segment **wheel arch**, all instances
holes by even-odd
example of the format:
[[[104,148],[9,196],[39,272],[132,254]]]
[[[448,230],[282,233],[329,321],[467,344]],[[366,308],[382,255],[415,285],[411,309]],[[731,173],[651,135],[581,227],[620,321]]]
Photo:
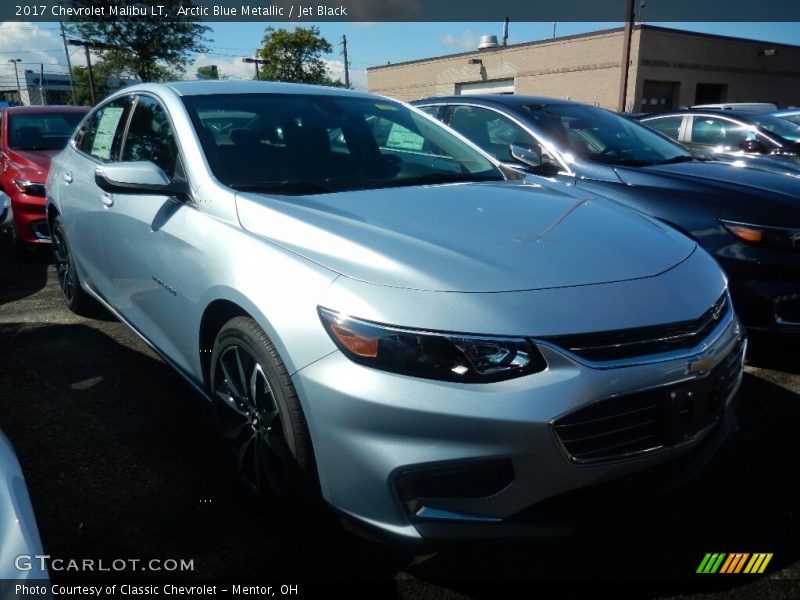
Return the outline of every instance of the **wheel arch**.
[[[218,299],[211,302],[206,308],[201,318],[199,330],[199,342],[201,370],[203,385],[207,390],[210,383],[210,375],[211,357],[215,340],[217,335],[226,322],[240,316],[254,318],[246,309],[231,300],[223,299]]]

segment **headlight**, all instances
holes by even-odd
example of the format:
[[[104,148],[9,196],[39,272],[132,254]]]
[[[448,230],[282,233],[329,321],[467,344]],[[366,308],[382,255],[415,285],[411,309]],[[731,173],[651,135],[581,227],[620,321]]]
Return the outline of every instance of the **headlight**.
[[[319,306],[318,312],[325,329],[342,352],[354,362],[379,369],[418,377],[466,383],[487,383],[515,378],[544,370],[547,365],[536,346],[529,339],[473,335],[408,329],[351,318]]]
[[[768,246],[778,248],[800,250],[800,228],[788,228],[758,225],[729,221],[720,219],[720,221],[725,228],[737,238],[746,242],[753,244]]]
[[[14,184],[17,190],[23,193],[30,195],[44,197],[46,196],[45,188],[45,184],[41,183],[35,183],[28,180],[18,179],[14,179]]]

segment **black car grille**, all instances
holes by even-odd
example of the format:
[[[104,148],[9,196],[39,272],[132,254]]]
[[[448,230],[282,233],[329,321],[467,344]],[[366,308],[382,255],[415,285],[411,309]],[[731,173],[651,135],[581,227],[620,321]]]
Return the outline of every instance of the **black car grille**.
[[[636,393],[604,399],[559,418],[553,422],[554,431],[572,460],[583,463],[612,460],[651,450],[678,445],[719,420],[724,411],[725,402],[738,384],[742,371],[744,344],[743,340],[706,376]]]
[[[695,320],[662,325],[584,334],[542,338],[580,357],[594,361],[606,361],[624,359],[694,347],[711,332],[726,315],[730,308],[726,292],[702,316]]]

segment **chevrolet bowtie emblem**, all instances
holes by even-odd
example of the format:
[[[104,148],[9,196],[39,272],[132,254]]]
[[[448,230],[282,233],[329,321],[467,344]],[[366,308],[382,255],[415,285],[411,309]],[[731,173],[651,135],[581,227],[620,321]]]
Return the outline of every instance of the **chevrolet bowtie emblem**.
[[[696,358],[691,360],[687,363],[685,373],[688,375],[704,375],[710,372],[714,365],[713,356],[707,355],[702,357]]]

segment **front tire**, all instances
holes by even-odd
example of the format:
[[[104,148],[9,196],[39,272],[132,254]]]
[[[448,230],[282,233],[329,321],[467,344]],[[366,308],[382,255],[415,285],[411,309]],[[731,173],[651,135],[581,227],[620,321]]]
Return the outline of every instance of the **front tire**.
[[[65,231],[62,217],[60,215],[55,217],[52,223],[51,239],[59,285],[64,302],[73,313],[80,315],[88,315],[95,304],[92,298],[81,287]]]
[[[236,317],[226,323],[216,337],[211,359],[210,390],[217,406],[217,416],[222,435],[231,447],[235,465],[240,480],[248,490],[262,498],[275,500],[280,503],[297,498],[308,499],[315,495],[317,478],[315,462],[307,425],[297,394],[287,370],[270,339],[252,318]]]

